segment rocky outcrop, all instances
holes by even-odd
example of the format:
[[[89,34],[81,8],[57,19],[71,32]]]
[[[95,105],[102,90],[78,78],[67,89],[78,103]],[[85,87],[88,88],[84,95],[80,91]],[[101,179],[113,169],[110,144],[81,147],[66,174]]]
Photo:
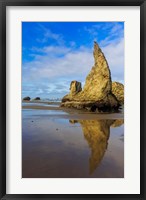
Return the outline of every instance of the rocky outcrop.
[[[112,92],[116,97],[120,104],[123,105],[124,103],[124,85],[118,82],[113,82],[112,85]]]
[[[41,100],[40,97],[36,97],[36,98],[33,99],[35,100]]]
[[[82,91],[81,83],[77,81],[72,81],[70,85],[70,95],[74,95],[81,91]]]
[[[63,97],[62,101],[61,106],[69,107],[73,107],[79,109],[85,109],[93,111],[110,111],[117,110],[119,106],[117,99],[113,93],[112,95],[112,86],[111,75],[109,67],[105,57],[103,53],[97,43],[95,41],[94,46],[94,53],[93,51],[94,59],[95,63],[90,72],[86,78],[85,85],[83,89],[81,89],[81,83],[74,81],[71,84],[70,90],[71,90],[69,94]]]
[[[28,96],[26,97],[24,97],[23,100],[26,101],[30,101],[31,98]]]

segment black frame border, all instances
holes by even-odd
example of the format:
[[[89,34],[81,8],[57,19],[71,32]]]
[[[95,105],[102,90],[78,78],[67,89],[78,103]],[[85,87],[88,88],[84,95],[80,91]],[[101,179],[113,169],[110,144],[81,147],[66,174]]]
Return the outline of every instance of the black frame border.
[[[146,0],[41,0],[0,0],[0,199],[5,200],[26,199],[30,200],[35,199],[47,199],[51,200],[55,198],[56,200],[73,199],[82,200],[91,198],[106,200],[110,199],[123,200],[146,200],[146,192],[145,188],[146,174],[146,138],[145,134],[146,130],[146,107],[144,104],[146,101],[146,91],[145,93],[146,85],[146,68],[145,70],[146,62],[146,9]],[[6,99],[6,38],[6,6],[140,6],[140,153],[140,194],[47,194],[6,194]]]

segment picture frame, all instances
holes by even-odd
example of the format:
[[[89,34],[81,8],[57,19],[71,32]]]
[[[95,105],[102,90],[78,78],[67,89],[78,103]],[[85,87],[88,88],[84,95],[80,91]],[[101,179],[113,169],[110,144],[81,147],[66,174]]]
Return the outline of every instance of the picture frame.
[[[146,152],[145,154],[146,146],[145,128],[146,120],[146,107],[144,103],[146,99],[146,91],[145,93],[146,83],[145,78],[146,74],[145,69],[146,61],[145,57],[146,51],[146,1],[144,0],[92,0],[91,1],[87,0],[72,1],[66,0],[45,0],[41,1],[33,0],[27,1],[21,0],[10,1],[0,1],[0,36],[1,41],[0,50],[1,59],[0,72],[0,98],[1,96],[0,105],[0,165],[0,198],[4,200],[5,199],[66,199],[88,199],[90,198],[107,200],[105,199],[123,199],[128,200],[133,199],[140,200],[138,199],[145,200],[146,198],[146,192],[145,188],[146,174],[145,168],[146,164]],[[6,177],[6,168],[8,168],[6,160],[6,134],[8,126],[7,121],[7,117],[8,112],[7,103],[8,99],[6,98],[7,92],[6,82],[9,81],[6,76],[7,69],[6,68],[7,59],[6,54],[6,10],[7,6],[139,6],[140,8],[140,86],[140,146],[140,194],[7,194],[6,191],[7,180]]]

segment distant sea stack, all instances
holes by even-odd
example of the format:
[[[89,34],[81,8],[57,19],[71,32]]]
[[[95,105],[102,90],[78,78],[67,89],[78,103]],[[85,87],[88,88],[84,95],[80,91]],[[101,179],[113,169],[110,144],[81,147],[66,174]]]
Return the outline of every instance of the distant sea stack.
[[[41,100],[40,97],[36,97],[36,98],[33,99],[35,100]]]
[[[93,54],[94,58],[94,65],[86,78],[85,85],[83,89],[82,90],[81,83],[77,81],[72,81],[70,85],[70,93],[63,97],[62,101],[61,106],[72,108],[82,109],[86,109],[95,112],[95,111],[100,112],[100,111],[107,112],[119,110],[118,109],[120,105],[116,97],[112,92],[112,86],[111,73],[108,64],[104,55],[100,48],[96,42],[94,42],[94,50]]]
[[[30,101],[31,98],[28,96],[26,97],[24,97],[23,100],[26,101]]]
[[[118,82],[113,82],[112,85],[112,92],[116,97],[120,104],[123,105],[124,103],[124,85]]]

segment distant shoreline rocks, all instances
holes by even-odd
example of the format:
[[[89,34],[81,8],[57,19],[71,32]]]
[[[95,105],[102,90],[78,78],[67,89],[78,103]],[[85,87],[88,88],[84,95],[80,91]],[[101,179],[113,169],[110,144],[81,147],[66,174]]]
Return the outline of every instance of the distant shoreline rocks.
[[[41,98],[39,97],[37,97],[32,100],[41,100]]]
[[[26,97],[25,98],[24,96],[23,101],[30,101],[32,99],[28,96]]]
[[[70,93],[63,97],[61,105],[63,107],[75,108],[80,109],[85,109],[94,112],[113,112],[118,111],[121,104],[121,102],[119,102],[117,96],[116,98],[117,93],[114,94],[112,91],[112,84],[111,73],[106,59],[102,51],[96,42],[94,42],[94,49],[93,53],[94,59],[94,65],[86,78],[85,85],[83,89],[82,90],[81,83],[75,80],[71,82],[70,87]]]
[[[31,101],[29,100],[33,101],[37,101],[42,99],[40,97],[36,97],[33,99],[32,99],[28,96],[27,96],[23,98],[23,101]]]

